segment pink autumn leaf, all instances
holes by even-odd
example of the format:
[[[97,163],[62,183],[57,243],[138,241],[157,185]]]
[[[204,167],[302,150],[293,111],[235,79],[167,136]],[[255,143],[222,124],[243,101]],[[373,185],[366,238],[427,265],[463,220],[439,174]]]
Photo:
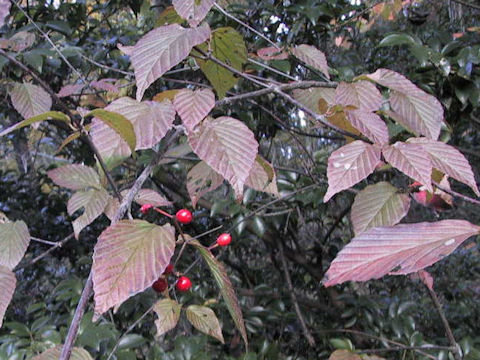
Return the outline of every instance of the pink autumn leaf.
[[[85,87],[84,86],[83,84],[73,84],[71,85],[67,85],[63,86],[59,92],[57,94],[59,98],[66,97],[74,95],[80,95],[81,90]]]
[[[349,110],[345,111],[346,116],[351,125],[372,141],[380,145],[388,144],[389,139],[388,128],[384,121],[383,121],[378,114],[360,109],[358,110]]]
[[[271,46],[272,47],[267,47],[259,49],[257,52],[258,57],[263,60],[267,61],[272,60],[283,60],[288,59],[288,53],[281,49]]]
[[[198,26],[208,13],[215,2],[214,0],[173,0],[172,3],[175,10],[181,17],[187,20],[190,26],[194,27]]]
[[[174,107],[188,131],[192,131],[194,127],[206,117],[215,106],[215,94],[209,89],[201,89],[194,91],[188,89],[184,89],[177,93],[173,101]]]
[[[469,237],[476,235],[480,232],[480,227],[463,220],[444,220],[431,223],[426,222],[411,224],[401,224],[390,227],[380,227],[369,229],[353,239],[337,256],[330,265],[323,282],[326,287],[349,281],[366,281],[372,279],[377,279],[387,274],[398,275],[403,275],[418,271],[435,263],[451,253]]]
[[[346,106],[354,106],[359,109],[367,111],[377,111],[382,105],[383,99],[381,93],[373,83],[366,81],[359,81],[351,83],[340,82],[336,88],[335,101],[338,104]]]
[[[358,140],[340,148],[332,153],[328,161],[327,173],[329,186],[323,202],[327,202],[332,196],[341,191],[347,189],[368,177],[374,171],[376,166],[380,160],[380,148]]]

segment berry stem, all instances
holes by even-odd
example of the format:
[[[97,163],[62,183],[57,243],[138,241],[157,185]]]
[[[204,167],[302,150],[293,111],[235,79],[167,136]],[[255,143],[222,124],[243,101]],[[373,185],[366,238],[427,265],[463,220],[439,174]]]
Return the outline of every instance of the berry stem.
[[[174,216],[156,207],[154,207],[154,210],[161,214],[170,218],[171,220],[173,217]]]

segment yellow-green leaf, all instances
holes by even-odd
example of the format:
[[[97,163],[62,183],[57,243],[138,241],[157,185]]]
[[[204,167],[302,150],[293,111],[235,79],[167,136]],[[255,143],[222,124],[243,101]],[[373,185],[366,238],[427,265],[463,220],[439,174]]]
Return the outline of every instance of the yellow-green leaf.
[[[92,111],[86,116],[93,116],[98,119],[102,121],[116,132],[129,146],[132,152],[134,151],[136,146],[136,137],[133,125],[127,118],[120,114],[102,109],[96,109]]]

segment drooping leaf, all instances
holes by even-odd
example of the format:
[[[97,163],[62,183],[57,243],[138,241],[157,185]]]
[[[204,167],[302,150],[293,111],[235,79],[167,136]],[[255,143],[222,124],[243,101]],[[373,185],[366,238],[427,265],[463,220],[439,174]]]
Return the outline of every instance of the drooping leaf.
[[[10,8],[11,4],[9,0],[0,0],[0,27],[4,25],[6,17],[8,16],[10,12]]]
[[[42,353],[32,358],[32,360],[59,360],[63,346],[64,345],[59,345],[55,347],[45,351]],[[70,360],[94,360],[91,356],[84,348],[74,347],[70,356]]]
[[[313,46],[304,44],[302,44],[291,48],[292,54],[307,65],[312,67],[320,71],[324,74],[327,79],[330,79],[326,57],[324,53]]]
[[[233,287],[222,263],[218,261],[208,249],[203,246],[196,240],[193,240],[188,243],[195,246],[207,264],[218,286],[232,318],[244,341],[247,348],[248,346],[248,340],[245,326],[241,309]]]
[[[15,274],[8,268],[0,264],[0,329],[3,322],[3,318],[7,308],[13,296],[14,291],[16,286],[16,281]]]
[[[48,112],[37,115],[24,120],[17,123],[0,132],[0,137],[8,134],[16,130],[29,125],[39,122],[47,120],[54,120],[63,121],[69,123],[71,119],[66,115],[60,112],[54,111],[48,111]]]
[[[390,227],[381,227],[369,229],[353,239],[335,258],[325,276],[323,282],[325,286],[330,286],[348,281],[366,281],[372,279],[377,279],[387,274],[402,275],[418,271],[435,263],[451,253],[468,238],[480,232],[480,227],[463,220],[444,220],[431,223],[400,224]]]
[[[419,144],[411,144],[401,142],[397,142],[394,144],[383,148],[382,151],[386,161],[399,170],[411,178],[426,186],[429,191],[433,193],[433,189],[431,183],[432,164],[428,153]]]
[[[362,358],[357,354],[348,350],[342,350],[344,349],[340,350],[335,350],[330,356],[328,360],[362,360]]]
[[[179,320],[181,311],[182,305],[176,301],[172,299],[162,299],[155,304],[153,309],[158,317],[155,321],[157,332],[156,336],[158,337],[164,334],[170,330],[176,327]]]
[[[242,35],[235,30],[229,27],[221,27],[212,32],[210,46],[202,45],[199,47],[204,51],[211,49],[212,55],[221,61],[228,64],[237,70],[242,71],[243,64],[247,62],[247,51]],[[225,97],[226,92],[237,83],[238,79],[228,70],[210,60],[196,59],[201,70],[205,75],[216,91],[219,99]]]
[[[267,161],[258,155],[246,181],[245,185],[255,190],[269,193],[275,196],[279,196],[276,179],[275,171],[272,165]]]
[[[187,20],[190,26],[195,27],[199,25],[213,6],[215,2],[214,0],[173,0],[172,3],[177,13],[183,18]]]
[[[233,118],[224,116],[214,119],[208,118],[196,127],[194,131],[188,134],[188,139],[193,151],[213,169],[225,178],[231,185],[237,197],[242,199],[244,184],[253,166],[258,150],[258,144],[253,134],[249,128],[241,122]]]
[[[137,101],[141,101],[145,91],[153,82],[159,78],[166,72],[178,64],[188,56],[193,47],[206,41],[210,35],[210,29],[207,24],[197,28],[184,28],[176,23],[170,25],[158,27],[149,32],[138,41],[134,47],[127,48],[121,47],[120,49],[130,56],[131,62],[134,69],[137,86],[137,90],[136,97]]]
[[[329,158],[327,172],[329,186],[323,202],[327,202],[332,196],[341,191],[347,189],[366,178],[374,171],[376,166],[380,160],[380,148],[366,143],[362,141],[357,140],[334,151]]]
[[[67,210],[70,216],[79,209],[84,208],[84,213],[72,222],[76,239],[78,239],[81,231],[84,228],[94,221],[97,217],[101,215],[108,203],[109,195],[103,188],[99,189],[90,189],[83,191],[79,191],[72,195],[67,204]]]
[[[361,132],[364,135],[375,143],[382,145],[387,144],[389,140],[388,128],[384,121],[375,113],[361,110],[346,110],[345,114],[348,120],[354,128]]]
[[[356,235],[360,235],[362,232],[371,228],[383,226],[391,226],[397,224],[408,212],[410,204],[410,197],[406,194],[399,193],[397,188],[386,182],[378,182],[380,183],[368,186],[356,195],[354,202],[351,209],[351,219],[354,231]]]
[[[169,263],[175,248],[174,228],[169,224],[160,226],[141,220],[122,220],[104,230],[100,236],[94,250],[92,270],[96,318],[112,307],[119,305],[132,296],[144,290],[153,284],[164,271]]]
[[[347,106],[354,106],[359,109],[369,112],[376,111],[382,106],[383,99],[381,93],[373,83],[366,81],[359,81],[351,83],[340,82],[335,91],[335,103]]]
[[[188,131],[192,131],[196,125],[206,117],[215,106],[215,94],[209,89],[201,89],[194,91],[187,89],[182,89],[175,97],[173,102],[175,109],[177,112]]]
[[[149,203],[155,206],[159,207],[168,206],[172,205],[172,203],[157,192],[151,189],[140,189],[134,198],[134,200],[137,204],[142,205]],[[126,191],[122,191],[122,195],[126,196],[127,190]]]
[[[198,330],[206,334],[215,338],[224,344],[224,339],[222,334],[222,330],[218,319],[212,309],[204,306],[190,305],[186,310],[186,316],[189,322]]]
[[[66,85],[61,88],[57,95],[59,98],[66,97],[73,95],[80,94],[81,90],[83,89],[85,85],[83,84],[69,84],[71,85]]]
[[[41,87],[30,83],[15,83],[9,93],[14,108],[26,119],[32,118],[37,115],[40,115],[50,110],[52,105],[52,100],[49,94]]]
[[[62,166],[52,170],[48,171],[47,174],[57,185],[68,188],[74,190],[82,190],[91,187],[99,189],[101,188],[100,180],[97,172],[92,168],[84,165],[74,164],[72,165],[68,165]]]
[[[16,221],[14,222],[10,222],[0,223],[0,265],[12,270],[22,259],[27,249],[30,242],[30,234],[27,225],[22,221]]]
[[[132,124],[136,138],[136,143],[135,150],[151,148],[159,142],[166,134],[171,127],[175,118],[175,110],[171,102],[167,100],[160,103],[154,102],[139,102],[128,97],[124,97],[114,101],[104,109],[115,112],[124,116]],[[108,126],[102,122],[94,119],[91,132],[92,139],[104,159],[112,159],[113,163],[130,155],[131,151],[129,147],[121,137]]]
[[[367,75],[368,78],[380,84],[393,90],[390,96],[390,103],[393,111],[397,114],[396,119],[399,122],[417,135],[423,135],[434,140],[438,139],[443,121],[443,107],[437,99],[421,90],[403,75],[387,69],[378,69],[375,73]]]
[[[136,135],[132,123],[123,115],[119,113],[115,112],[111,110],[101,109],[96,109],[92,111],[86,116],[93,116],[97,119],[102,121],[106,125],[121,137],[128,145],[131,151],[134,151],[136,147]]]
[[[195,207],[199,199],[207,193],[212,191],[219,187],[224,181],[223,177],[215,171],[203,161],[201,161],[193,167],[187,174],[187,182],[186,186],[191,200],[192,202],[192,206]]]
[[[439,141],[437,141],[425,138],[410,138],[408,142],[420,145],[429,155],[433,166],[447,175],[470,186],[477,196],[480,196],[480,193],[477,186],[472,169],[468,161],[461,152],[454,147]]]

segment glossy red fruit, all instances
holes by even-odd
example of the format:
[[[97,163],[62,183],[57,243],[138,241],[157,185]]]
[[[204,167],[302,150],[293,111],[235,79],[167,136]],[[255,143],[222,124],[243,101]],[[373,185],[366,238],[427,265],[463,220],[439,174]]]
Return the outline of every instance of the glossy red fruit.
[[[184,276],[181,276],[177,281],[176,286],[177,290],[183,292],[189,291],[192,285],[191,281],[188,277]]]
[[[147,204],[149,203],[142,205],[140,209],[140,212],[145,215],[146,214],[154,207],[152,204]]]
[[[165,269],[164,273],[163,274],[167,275],[172,273],[174,268],[173,264],[169,264]]]
[[[188,224],[192,221],[193,217],[192,213],[189,210],[185,209],[181,209],[176,213],[176,217],[177,221],[183,224]]]
[[[152,287],[155,291],[160,293],[165,291],[168,287],[168,285],[167,281],[164,277],[160,277],[159,279],[155,281],[152,285]]]
[[[216,241],[219,246],[226,246],[230,244],[232,239],[231,235],[227,233],[222,233],[222,234],[218,236],[217,241]]]

